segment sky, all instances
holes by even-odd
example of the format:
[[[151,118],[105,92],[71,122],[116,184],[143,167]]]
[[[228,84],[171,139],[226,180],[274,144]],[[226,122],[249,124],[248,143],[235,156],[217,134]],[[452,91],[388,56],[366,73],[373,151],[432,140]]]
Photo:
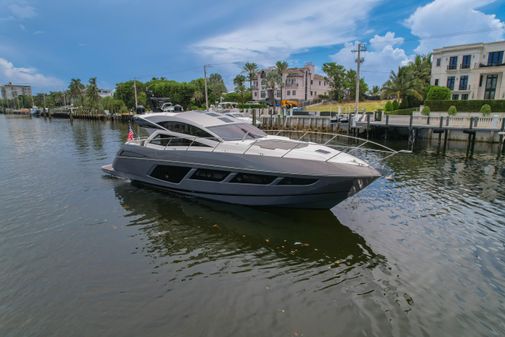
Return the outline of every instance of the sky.
[[[432,1],[340,0],[145,0],[0,0],[0,84],[9,82],[32,85],[34,92],[66,89],[71,78],[79,78],[86,83],[90,77],[97,77],[99,86],[105,89],[114,89],[115,83],[135,78],[142,81],[161,76],[180,81],[187,81],[203,76],[203,64],[210,64],[209,72],[220,72],[231,91],[233,77],[240,73],[244,62],[254,62],[263,67],[272,66],[277,60],[285,60],[295,68],[311,61],[319,72],[324,63],[332,61],[355,68],[353,49],[358,41],[366,44],[362,75],[370,85],[383,85],[391,71],[408,62],[417,54],[427,54],[434,48],[467,43],[505,40],[505,0],[436,0]]]

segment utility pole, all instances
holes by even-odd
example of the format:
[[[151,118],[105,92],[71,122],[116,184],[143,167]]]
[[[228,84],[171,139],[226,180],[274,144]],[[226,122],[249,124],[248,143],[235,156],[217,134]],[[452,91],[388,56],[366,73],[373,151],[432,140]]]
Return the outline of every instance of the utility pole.
[[[203,66],[204,72],[204,78],[205,94],[205,98],[206,110],[210,109],[209,108],[208,99],[208,93],[207,76],[207,67],[211,66],[207,64]]]
[[[138,104],[137,90],[136,83],[136,79],[134,79],[134,91],[135,107],[135,112],[136,112]]]
[[[357,53],[357,56],[355,60],[356,64],[356,87],[355,108],[355,114],[359,113],[358,112],[359,107],[360,77],[360,64],[364,62],[364,58],[361,57],[361,52],[367,51],[365,45],[358,41],[357,45],[357,49],[352,50],[353,53]]]

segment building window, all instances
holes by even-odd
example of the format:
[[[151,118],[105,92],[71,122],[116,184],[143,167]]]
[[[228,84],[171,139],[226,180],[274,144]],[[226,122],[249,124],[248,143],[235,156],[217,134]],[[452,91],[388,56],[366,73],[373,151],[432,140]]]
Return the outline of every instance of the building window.
[[[290,96],[291,92],[290,90],[287,90],[287,96]]]
[[[435,79],[434,84],[436,86],[440,85],[439,84],[439,79]]]
[[[437,58],[436,61],[436,66],[439,67],[440,67],[441,63],[441,58]]]
[[[467,90],[468,84],[468,76],[466,75],[460,77],[459,86],[459,90]]]
[[[294,89],[292,92],[293,97],[294,96],[296,96],[296,92]]]
[[[468,94],[462,94],[461,96],[461,100],[468,100]]]
[[[321,81],[319,81],[319,86],[321,86]]]
[[[281,92],[282,91],[278,90],[276,92],[276,97],[280,97],[281,96]]]
[[[255,90],[254,95],[256,98],[258,93],[256,91]]]
[[[459,95],[457,94],[453,94],[452,96],[452,100],[458,100],[459,99]]]
[[[310,90],[310,95],[313,96],[313,92],[311,91]]]
[[[482,87],[483,77],[483,75],[480,75],[479,83],[479,87]]]
[[[261,98],[265,98],[266,96],[266,95],[265,91],[261,91]]]
[[[456,56],[452,56],[451,58],[450,56],[448,68],[450,70],[458,69],[457,68],[458,57]]]
[[[470,68],[471,60],[471,55],[464,55],[462,60],[461,69],[468,69]]]
[[[490,52],[488,55],[488,66],[492,66],[501,65],[503,62],[503,56],[504,52],[502,51],[497,51],[493,52]]]
[[[313,85],[313,80],[312,81],[311,79],[310,84]]]
[[[447,88],[452,89],[450,90],[454,90],[455,78],[454,76],[449,76],[447,79]]]
[[[496,75],[487,75],[485,88],[484,99],[494,99],[495,97],[498,75],[494,74]]]

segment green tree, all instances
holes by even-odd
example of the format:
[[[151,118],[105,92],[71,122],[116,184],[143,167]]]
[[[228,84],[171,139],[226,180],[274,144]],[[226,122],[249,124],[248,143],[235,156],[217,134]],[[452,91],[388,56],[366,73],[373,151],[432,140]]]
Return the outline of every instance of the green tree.
[[[394,110],[393,107],[392,103],[391,101],[387,101],[384,107],[384,111],[386,112],[390,112]]]
[[[96,77],[93,77],[89,79],[88,85],[86,88],[86,108],[87,108],[89,112],[96,114],[98,113],[99,107],[100,96],[99,96],[97,84]]]
[[[288,63],[285,61],[277,61],[276,64],[276,70],[279,76],[278,83],[279,83],[280,91],[280,101],[284,100],[283,99],[283,95],[284,81],[284,74],[287,72],[288,68]]]
[[[70,83],[68,87],[68,91],[70,98],[70,103],[74,105],[82,105],[83,103],[83,93],[85,88],[86,87],[82,84],[80,79],[71,79]]]
[[[125,104],[129,110],[134,110],[135,106],[134,81],[130,80],[131,81],[121,82],[116,84],[116,88],[114,94],[114,98],[122,100]],[[146,85],[139,81],[135,81],[135,85],[137,89],[138,105],[148,106],[147,105]]]
[[[233,80],[235,92],[237,93],[237,102],[243,103],[247,102],[245,100],[247,91],[245,85],[244,85],[246,80],[245,76],[240,74],[239,74]]]
[[[434,86],[430,87],[427,93],[426,98],[428,100],[449,100],[451,97],[451,91],[450,89],[446,87],[445,87]]]
[[[108,110],[111,114],[115,114],[127,112],[128,110],[125,104],[122,100],[114,98],[109,96],[110,97],[105,97],[100,101],[101,105],[104,110]]]
[[[401,106],[405,106],[408,102],[408,97],[412,97],[419,100],[423,101],[423,95],[424,89],[422,81],[414,76],[412,69],[405,67],[399,67],[397,72],[391,71],[390,76],[388,80],[383,86],[383,91],[388,95],[393,95],[396,99],[401,101]]]
[[[370,91],[370,95],[373,96],[380,96],[381,92],[381,90],[379,86],[375,85],[374,85]]]
[[[275,106],[275,90],[277,85],[278,85],[280,77],[278,73],[275,71],[269,71],[266,75],[266,79],[268,91],[269,101],[271,102],[272,106]]]
[[[325,74],[331,88],[330,97],[335,100],[342,101],[345,97],[346,93],[345,86],[346,76],[346,72],[345,68],[341,65],[337,64],[334,62],[324,63],[322,69]]]
[[[453,105],[451,105],[448,110],[449,117],[450,116],[455,116],[457,113],[457,108]]]
[[[256,75],[258,71],[258,67],[256,63],[248,62],[246,63],[245,63],[243,67],[243,71],[247,74],[247,78],[249,81],[249,88],[252,93],[252,81],[256,79]]]
[[[227,92],[227,90],[223,79],[221,75],[217,73],[213,73],[209,75],[208,84],[208,88],[209,102],[215,102],[219,101],[222,95],[223,94]]]
[[[345,90],[347,99],[354,100],[356,95],[356,89],[355,91],[356,81],[356,71],[350,69],[346,71],[346,74],[344,82]],[[360,95],[359,99],[364,101],[365,94],[368,90],[368,86],[364,79],[365,78],[360,78]]]

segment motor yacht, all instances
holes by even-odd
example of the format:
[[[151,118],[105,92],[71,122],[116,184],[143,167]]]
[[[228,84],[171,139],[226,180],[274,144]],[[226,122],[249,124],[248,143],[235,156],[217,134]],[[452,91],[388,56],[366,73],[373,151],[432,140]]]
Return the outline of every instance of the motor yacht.
[[[148,131],[149,137],[130,140],[121,146],[112,164],[102,168],[106,173],[152,187],[189,196],[236,204],[255,206],[273,206],[328,209],[356,193],[380,177],[380,173],[366,162],[344,151],[313,142],[293,139],[277,135],[270,135],[254,126],[236,118],[212,111],[189,111],[178,113],[159,113],[134,116],[134,122]]]

